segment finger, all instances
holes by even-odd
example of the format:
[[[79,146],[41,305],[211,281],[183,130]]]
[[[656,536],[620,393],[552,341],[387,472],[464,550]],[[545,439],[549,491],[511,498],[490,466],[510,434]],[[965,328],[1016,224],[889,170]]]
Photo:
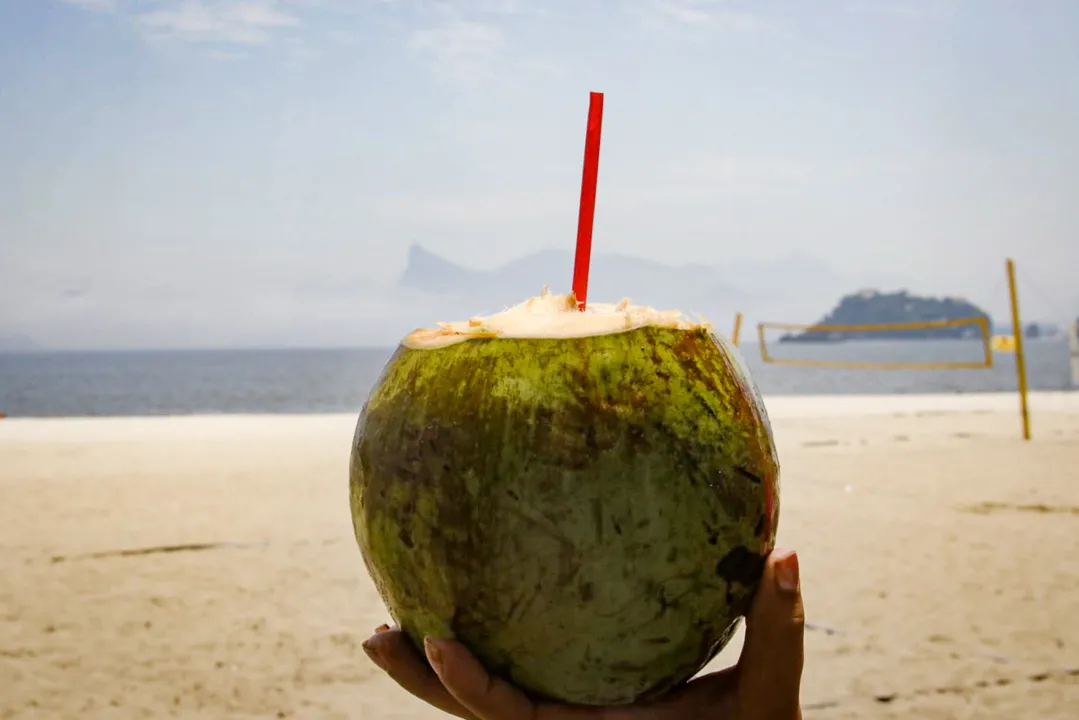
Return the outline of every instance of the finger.
[[[390,676],[399,686],[418,698],[449,714],[468,720],[476,720],[475,716],[464,707],[452,696],[403,632],[383,626],[362,645],[365,651],[374,663]]]
[[[477,659],[459,643],[451,640],[428,638],[425,643],[426,655],[445,688],[463,707],[470,711],[480,720],[533,720],[537,715],[537,706],[520,691],[505,681],[490,674]]]
[[[707,717],[725,717],[712,713],[716,706],[701,701],[715,698],[716,687],[729,685],[728,673],[718,673],[700,678],[693,685],[653,703],[612,707],[577,706],[550,702],[536,703],[507,681],[490,674],[478,660],[461,644],[453,641],[429,638],[425,645],[429,660],[450,693],[479,720],[683,720],[702,716],[701,711],[706,705]]]
[[[747,631],[739,668],[739,699],[744,718],[797,718],[799,714],[800,684],[804,663],[804,609],[800,591],[799,564],[797,554],[792,551],[776,550],[767,560],[763,577],[747,619]]]
[[[455,698],[479,720],[646,720],[664,720],[672,716],[644,707],[609,708],[574,706],[556,703],[535,703],[520,690],[505,680],[493,675],[461,644],[451,640],[428,638],[425,644],[428,659],[444,685]]]

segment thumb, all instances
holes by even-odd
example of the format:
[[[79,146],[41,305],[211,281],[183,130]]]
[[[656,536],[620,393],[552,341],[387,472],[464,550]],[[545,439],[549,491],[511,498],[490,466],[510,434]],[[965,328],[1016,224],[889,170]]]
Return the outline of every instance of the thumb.
[[[800,590],[799,565],[797,553],[786,550],[777,550],[768,557],[762,579],[748,616],[745,642],[739,664],[739,718],[746,720],[794,720],[800,717],[800,685],[804,662],[804,610]]]

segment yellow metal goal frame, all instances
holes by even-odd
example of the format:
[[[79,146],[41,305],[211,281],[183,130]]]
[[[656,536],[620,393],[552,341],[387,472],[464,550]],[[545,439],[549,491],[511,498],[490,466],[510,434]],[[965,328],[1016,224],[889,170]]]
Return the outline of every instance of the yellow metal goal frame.
[[[989,322],[984,316],[958,319],[881,324],[849,325],[814,325],[767,322],[757,323],[760,351],[763,362],[771,364],[852,369],[902,370],[940,370],[985,369],[993,367],[993,355]],[[975,325],[979,327],[984,351],[984,359],[979,361],[933,362],[862,362],[780,358],[770,355],[767,348],[766,329],[774,329],[792,331],[835,332],[881,332],[903,330],[933,329],[966,326]]]

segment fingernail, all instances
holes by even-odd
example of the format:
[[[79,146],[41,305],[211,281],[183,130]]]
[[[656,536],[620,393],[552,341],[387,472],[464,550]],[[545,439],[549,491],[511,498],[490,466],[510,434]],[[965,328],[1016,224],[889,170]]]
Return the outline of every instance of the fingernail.
[[[796,553],[792,551],[785,556],[777,560],[775,567],[775,572],[776,584],[781,591],[792,594],[798,591],[799,585],[799,568],[798,557]]]
[[[383,624],[378,626],[375,630],[375,634],[380,634],[389,630],[390,630],[390,626],[387,624]]]
[[[368,641],[361,643],[364,650],[373,663],[377,665],[381,669],[385,670],[385,664],[376,648]]]
[[[436,644],[434,640],[430,638],[426,638],[424,642],[426,654],[429,661],[437,673],[441,671],[442,663],[442,651]]]

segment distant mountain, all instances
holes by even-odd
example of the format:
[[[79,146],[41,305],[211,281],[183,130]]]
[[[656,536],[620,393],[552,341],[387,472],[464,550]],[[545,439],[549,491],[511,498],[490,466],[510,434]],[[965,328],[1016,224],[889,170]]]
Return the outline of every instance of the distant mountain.
[[[496,311],[540,293],[545,284],[554,292],[569,292],[574,262],[572,253],[556,250],[544,250],[525,256],[489,272],[460,266],[415,244],[410,249],[406,268],[399,280],[399,287],[426,294],[441,296],[440,308],[445,312],[451,307],[469,315]],[[677,308],[703,314],[732,312],[747,300],[746,295],[733,285],[723,282],[720,275],[705,268],[693,267],[674,267],[629,256],[614,254],[596,254],[591,261],[588,296],[592,301],[615,302],[629,296],[635,303]]]
[[[984,318],[992,329],[992,320],[984,310],[965,300],[957,298],[935,298],[913,295],[903,290],[891,293],[883,293],[876,290],[866,290],[844,296],[831,312],[805,332],[781,336],[780,342],[830,342],[847,340],[918,339],[956,339],[981,337],[981,332],[976,324],[933,326],[911,329],[836,331],[814,329],[820,327],[837,326],[884,325],[911,323],[932,323],[943,321]]]
[[[33,352],[44,349],[30,337],[23,335],[0,335],[0,353]]]
[[[428,251],[418,245],[411,245],[406,268],[399,281],[399,285],[416,289],[435,294],[450,293],[462,288],[468,288],[477,282],[483,282],[486,273],[459,266]]]
[[[759,316],[773,314],[777,320],[804,321],[807,309],[833,302],[837,289],[851,282],[811,257],[799,255],[773,262],[732,264],[726,267],[695,265],[671,265],[622,254],[596,253],[590,264],[589,299],[613,303],[627,296],[637,303],[698,313],[717,323],[726,323],[727,317],[739,311]],[[399,289],[439,297],[440,312],[471,315],[495,311],[539,293],[545,283],[555,292],[569,292],[574,260],[572,252],[561,250],[541,250],[492,270],[478,270],[459,265],[415,244],[409,250],[406,267],[398,282]]]

